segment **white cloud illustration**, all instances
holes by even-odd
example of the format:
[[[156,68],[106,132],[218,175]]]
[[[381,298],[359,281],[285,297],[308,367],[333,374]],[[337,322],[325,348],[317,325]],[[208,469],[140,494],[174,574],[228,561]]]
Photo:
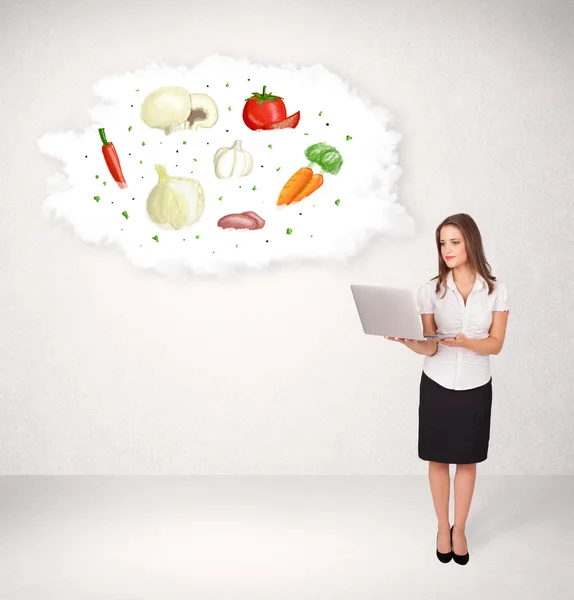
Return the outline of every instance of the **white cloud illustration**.
[[[401,173],[397,150],[402,135],[392,129],[392,115],[323,67],[264,66],[241,59],[214,55],[192,68],[153,64],[143,69],[100,81],[93,88],[102,101],[91,112],[92,124],[82,132],[47,133],[38,141],[42,152],[63,161],[63,172],[51,178],[44,206],[46,217],[67,220],[83,241],[116,246],[133,264],[166,273],[188,271],[197,274],[220,274],[239,267],[261,267],[294,259],[345,260],[357,254],[374,235],[413,236],[415,222],[398,201],[398,183]],[[204,202],[199,220],[177,230],[153,221],[147,207],[148,196],[159,180],[156,165],[163,165],[169,176],[196,180],[203,191]],[[186,88],[194,101],[195,117],[208,125],[183,130],[176,124],[168,134],[143,122],[140,116],[143,100],[156,89],[166,86]],[[270,130],[250,129],[243,120],[244,105],[253,93],[263,89],[283,99],[287,116],[300,112],[297,127]],[[302,200],[278,206],[280,192],[291,176],[306,166],[323,175],[323,184]],[[309,161],[304,152],[319,142],[336,149],[344,161],[336,175]],[[217,225],[222,216],[253,211],[265,221],[264,227],[253,229],[223,229]],[[115,148],[127,186],[123,188],[114,181],[104,157],[99,128]],[[186,184],[183,188],[192,211],[198,210],[198,199]],[[218,109],[214,125],[212,110],[201,106],[201,97],[208,96]],[[182,105],[172,106],[173,114],[190,109],[183,94]],[[161,119],[168,99],[162,98],[159,116],[155,112],[150,119]],[[173,193],[169,186],[159,192]]]

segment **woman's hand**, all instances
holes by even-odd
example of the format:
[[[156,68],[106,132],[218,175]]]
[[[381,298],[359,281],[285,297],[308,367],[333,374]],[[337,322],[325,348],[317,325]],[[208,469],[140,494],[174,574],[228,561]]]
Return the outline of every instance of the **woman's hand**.
[[[467,338],[463,333],[458,333],[455,338],[439,339],[438,342],[446,346],[453,347],[465,347]]]

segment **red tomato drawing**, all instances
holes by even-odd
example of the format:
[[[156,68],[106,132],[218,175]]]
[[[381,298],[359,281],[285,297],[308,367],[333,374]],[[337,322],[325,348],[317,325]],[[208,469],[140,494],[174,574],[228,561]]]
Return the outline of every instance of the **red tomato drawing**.
[[[263,86],[263,93],[254,93],[250,98],[246,99],[246,103],[243,112],[243,120],[248,127],[253,130],[262,129],[267,125],[285,120],[287,116],[286,108],[282,98],[266,92],[266,86]]]

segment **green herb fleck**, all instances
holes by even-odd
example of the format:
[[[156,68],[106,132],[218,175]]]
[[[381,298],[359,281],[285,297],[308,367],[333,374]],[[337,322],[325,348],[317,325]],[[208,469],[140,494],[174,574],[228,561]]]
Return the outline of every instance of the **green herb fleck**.
[[[95,178],[98,179],[99,179],[99,175],[96,175]]]
[[[253,186],[252,190],[255,191],[256,190],[256,186]]]
[[[153,239],[157,242],[159,241],[158,236],[158,235],[154,236],[151,238]]]
[[[236,244],[236,248],[238,248],[238,244]]]
[[[98,196],[94,196],[94,200],[98,202],[100,201],[100,197]]]
[[[347,135],[346,138],[347,141],[352,140],[352,136]]]
[[[229,105],[228,110],[229,111],[231,111],[231,107]]]
[[[212,254],[215,254],[215,251],[213,250]]]
[[[185,145],[188,143],[184,140],[183,143]]]
[[[226,87],[229,87],[229,82],[227,82],[226,85]]]
[[[197,159],[195,158],[192,159],[196,162],[197,162]]]
[[[322,112],[321,110],[318,114],[318,116],[322,116]]]
[[[223,197],[221,195],[218,200],[221,201],[222,201]]]
[[[196,239],[199,239],[201,237],[198,235],[196,235]]]
[[[128,213],[127,211],[123,211],[125,212],[122,212],[122,214],[127,220],[129,217]]]
[[[146,145],[145,141],[142,141],[142,147]]]
[[[269,143],[268,148],[272,149],[272,144],[270,144]]]
[[[142,160],[139,160],[139,163],[142,164]]]
[[[104,181],[103,184],[105,187],[107,184],[107,182]]]
[[[312,238],[313,238],[313,235],[309,236]]]
[[[131,131],[132,130],[132,126],[131,125],[128,127],[128,131]]]
[[[340,199],[338,199],[335,201],[335,205],[337,205],[337,207],[340,203]]]
[[[134,91],[138,92],[141,90],[137,89]]]
[[[292,229],[290,228],[289,227],[286,231],[286,232],[289,236],[292,232]]]
[[[280,167],[279,167],[275,170],[278,171],[282,168]]]
[[[308,133],[304,133],[305,137],[306,136],[310,135]]]

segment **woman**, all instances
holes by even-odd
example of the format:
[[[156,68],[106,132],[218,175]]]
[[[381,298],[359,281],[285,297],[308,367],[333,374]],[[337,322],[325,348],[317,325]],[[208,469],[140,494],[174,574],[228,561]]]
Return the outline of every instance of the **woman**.
[[[420,459],[429,461],[429,478],[435,511],[438,519],[437,556],[441,562],[448,562],[453,558],[459,564],[466,564],[469,559],[465,530],[476,478],[476,463],[486,460],[488,452],[492,398],[492,379],[490,375],[490,354],[500,354],[504,342],[509,311],[507,285],[496,280],[484,255],[481,235],[475,221],[466,213],[449,216],[437,227],[435,235],[438,254],[439,275],[421,286],[417,295],[417,303],[425,334],[453,334],[449,339],[420,341],[385,337],[403,344],[418,354],[426,355],[421,376],[420,387],[418,452]],[[456,464],[454,487],[454,524],[451,529],[449,520],[450,464]]]

